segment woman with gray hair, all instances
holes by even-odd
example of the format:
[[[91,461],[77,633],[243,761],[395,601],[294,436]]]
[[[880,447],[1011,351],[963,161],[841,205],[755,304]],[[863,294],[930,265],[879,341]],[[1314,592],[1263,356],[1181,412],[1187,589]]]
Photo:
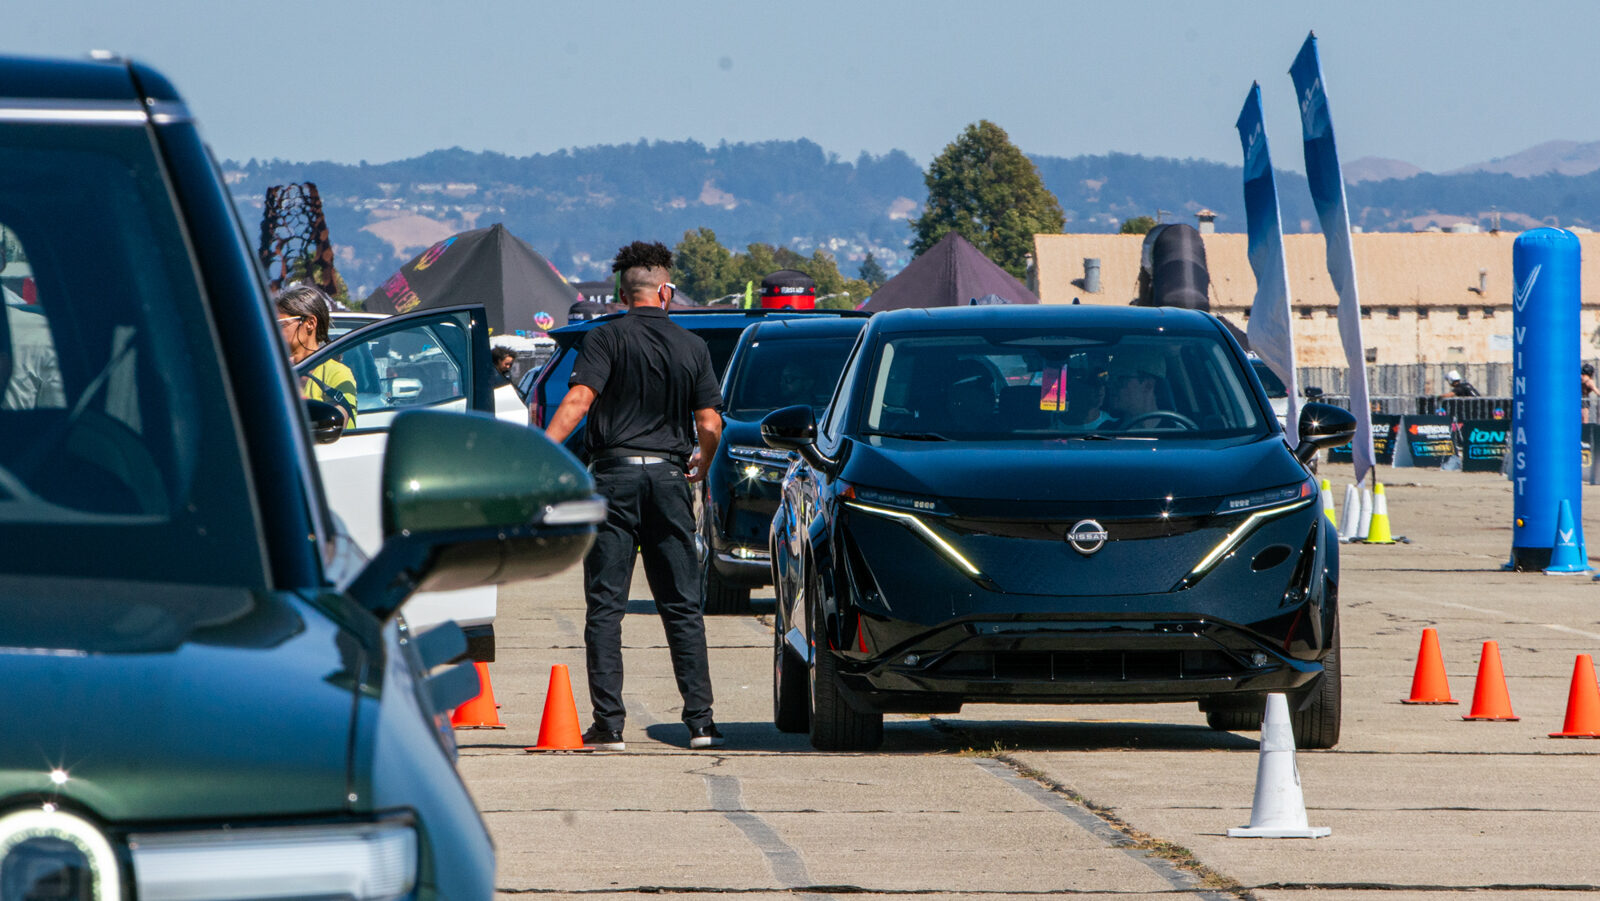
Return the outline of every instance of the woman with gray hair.
[[[328,340],[330,324],[330,302],[324,293],[315,286],[296,282],[286,287],[275,296],[280,332],[293,364],[299,364]],[[333,403],[344,415],[344,428],[355,426],[357,388],[352,371],[338,360],[329,358],[301,378],[302,397]]]

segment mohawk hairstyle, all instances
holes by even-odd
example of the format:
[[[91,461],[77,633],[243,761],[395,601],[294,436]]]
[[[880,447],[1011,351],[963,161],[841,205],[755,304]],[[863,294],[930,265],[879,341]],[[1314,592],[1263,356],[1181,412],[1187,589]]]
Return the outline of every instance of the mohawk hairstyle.
[[[633,268],[660,269],[670,270],[672,263],[672,254],[669,248],[659,242],[649,242],[636,241],[628,245],[620,248],[612,264],[612,272],[621,273]]]

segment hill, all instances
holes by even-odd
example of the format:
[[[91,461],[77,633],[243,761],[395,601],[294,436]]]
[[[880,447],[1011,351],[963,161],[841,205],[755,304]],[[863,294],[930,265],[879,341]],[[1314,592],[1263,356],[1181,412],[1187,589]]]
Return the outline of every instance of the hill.
[[[455,231],[501,222],[548,257],[567,277],[600,277],[616,247],[643,236],[675,244],[686,231],[712,227],[724,245],[737,250],[757,241],[810,253],[819,247],[834,254],[843,273],[853,276],[868,251],[892,274],[909,262],[907,220],[918,214],[926,193],[921,168],[903,151],[845,160],[806,140],[708,146],[690,141],[598,146],[524,157],[450,149],[380,165],[255,160],[223,163],[224,173],[247,227],[258,223],[267,186],[309,180],[318,184],[343,275],[361,296],[422,248]],[[1463,223],[1521,228],[1548,223],[1593,227],[1600,223],[1600,167],[1578,174],[1519,175],[1482,169],[1443,175],[1420,173],[1396,160],[1362,160],[1351,164],[1347,189],[1353,224],[1369,231],[1404,231]],[[1033,156],[1046,186],[1058,196],[1070,231],[1110,232],[1131,216],[1160,214],[1165,221],[1189,221],[1202,207],[1216,211],[1218,231],[1244,230],[1240,167],[1211,161],[1110,154],[1069,158]],[[1286,232],[1315,231],[1316,220],[1303,175],[1280,170],[1279,185]],[[1600,145],[1568,144],[1512,165],[1524,153],[1493,163],[1523,172],[1558,157],[1573,169],[1592,151],[1600,162]]]

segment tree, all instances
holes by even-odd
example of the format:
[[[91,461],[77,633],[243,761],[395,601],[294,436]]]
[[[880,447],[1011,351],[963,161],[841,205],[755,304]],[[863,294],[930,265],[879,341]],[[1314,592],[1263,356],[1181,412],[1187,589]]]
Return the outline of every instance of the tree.
[[[873,254],[869,251],[858,271],[859,278],[875,289],[887,280],[887,274],[875,258]]]
[[[1004,130],[985,119],[970,126],[932,162],[925,177],[929,197],[923,215],[911,222],[915,236],[911,251],[918,256],[955,230],[1002,267],[1019,278],[1025,276],[1025,256],[1032,251],[1034,233],[1061,233],[1065,220],[1057,199],[1045,188],[1034,164],[1012,143]]]
[[[1119,233],[1141,235],[1148,234],[1158,224],[1151,216],[1138,216],[1123,220],[1120,226]]]
[[[702,227],[694,231],[687,232],[674,250],[673,278],[675,283],[689,296],[704,303],[733,292],[732,254],[719,242],[713,229]],[[743,281],[738,285],[742,289]]]

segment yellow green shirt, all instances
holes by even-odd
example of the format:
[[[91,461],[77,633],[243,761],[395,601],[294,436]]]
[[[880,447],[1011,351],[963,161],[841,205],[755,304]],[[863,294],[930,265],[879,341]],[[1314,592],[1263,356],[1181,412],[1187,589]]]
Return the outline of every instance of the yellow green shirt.
[[[347,415],[346,428],[354,427],[357,403],[357,389],[353,374],[349,367],[334,359],[328,359],[309,372],[309,377],[302,379],[302,397],[334,403],[344,409]]]

